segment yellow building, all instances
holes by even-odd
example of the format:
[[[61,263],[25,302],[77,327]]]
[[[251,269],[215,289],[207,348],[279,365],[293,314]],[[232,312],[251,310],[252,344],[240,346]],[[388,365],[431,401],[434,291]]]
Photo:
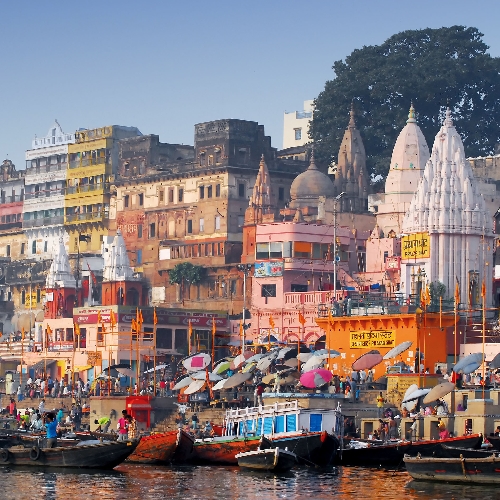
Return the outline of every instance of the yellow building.
[[[69,253],[77,253],[80,244],[80,252],[96,252],[100,251],[103,236],[107,234],[109,211],[110,183],[113,179],[117,169],[118,161],[118,140],[141,135],[140,131],[134,127],[127,127],[115,125],[79,131],[75,134],[75,143],[68,146],[69,161],[66,181],[67,185],[64,206],[64,224],[69,236]],[[90,236],[89,241],[78,242],[81,234]]]

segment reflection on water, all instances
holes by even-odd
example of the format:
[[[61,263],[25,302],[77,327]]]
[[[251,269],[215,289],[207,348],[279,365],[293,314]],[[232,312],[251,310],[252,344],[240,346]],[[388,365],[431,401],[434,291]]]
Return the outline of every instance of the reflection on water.
[[[92,499],[142,500],[157,499],[248,499],[263,498],[272,500],[277,499],[309,498],[314,499],[350,499],[357,498],[395,500],[432,500],[471,499],[491,500],[499,498],[498,491],[493,487],[442,484],[410,481],[406,472],[394,472],[353,467],[322,471],[304,468],[294,470],[287,474],[278,476],[241,470],[236,467],[172,467],[125,465],[112,472],[71,470],[48,472],[0,467],[0,480],[4,494],[1,498],[46,500],[59,499],[68,500],[74,498],[79,500]]]

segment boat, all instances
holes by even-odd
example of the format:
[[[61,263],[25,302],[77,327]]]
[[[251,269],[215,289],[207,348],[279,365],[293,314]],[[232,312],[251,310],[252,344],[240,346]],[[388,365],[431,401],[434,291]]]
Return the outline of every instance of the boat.
[[[229,436],[221,436],[196,440],[193,447],[193,452],[188,461],[194,463],[205,463],[235,465],[238,463],[236,456],[238,454],[257,450],[260,444],[260,436],[249,436],[245,437]]]
[[[485,484],[500,484],[500,458],[498,453],[490,453],[489,456],[482,458],[468,458],[464,457],[452,458],[443,458],[423,457],[419,455],[415,457],[405,455],[404,462],[406,466],[406,470],[413,479],[444,482],[455,482]]]
[[[287,450],[283,450],[278,447],[275,448],[263,449],[237,454],[236,457],[239,466],[244,468],[261,471],[286,472],[290,470],[297,462],[297,456],[293,453]]]
[[[339,440],[325,431],[319,432],[310,432],[302,431],[304,432],[269,435],[262,436],[261,448],[266,449],[271,449],[278,447],[282,450],[291,450],[297,457],[299,464],[324,467],[332,464],[336,458],[339,450]]]
[[[97,469],[112,469],[124,461],[136,448],[140,441],[128,441],[124,442],[105,442],[86,445],[82,443],[75,446],[69,446],[49,448],[43,448],[36,445],[28,447],[21,445],[0,449],[0,464],[17,466],[15,465],[42,467],[76,468]]]
[[[442,440],[425,440],[412,442],[412,441],[401,440],[384,442],[380,441],[360,440],[352,439],[347,447],[342,450],[341,464],[346,465],[387,466],[396,466],[401,464],[405,455],[414,456],[420,453],[421,455],[430,456],[443,445],[450,447],[454,447],[474,449],[480,447],[482,440],[482,434],[474,434],[464,436],[447,438]]]
[[[194,439],[182,429],[161,433],[157,433],[142,437],[139,444],[133,453],[127,459],[129,462],[155,464],[170,463],[174,461],[183,461],[191,454],[194,442]]]

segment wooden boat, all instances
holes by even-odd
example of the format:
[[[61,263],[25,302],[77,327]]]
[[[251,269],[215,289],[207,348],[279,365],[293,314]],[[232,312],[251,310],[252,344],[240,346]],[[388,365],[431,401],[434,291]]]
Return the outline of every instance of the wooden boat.
[[[441,458],[425,457],[419,456],[415,457],[405,456],[404,461],[407,470],[412,479],[448,482],[459,482],[483,484],[500,484],[500,458],[497,453],[491,453],[488,457],[482,458],[467,458],[463,457],[455,458]]]
[[[273,449],[260,449],[253,451],[237,454],[236,458],[240,467],[261,471],[286,472],[290,470],[297,462],[297,456],[291,452],[277,447]]]
[[[339,452],[339,440],[325,431],[321,432],[312,432],[286,433],[262,436],[261,445],[261,449],[271,449],[278,447],[282,450],[289,450],[295,454],[300,464],[320,466],[328,466],[336,459]]]
[[[195,463],[211,463],[237,465],[236,454],[258,450],[260,442],[260,436],[238,437],[224,436],[222,437],[217,437],[200,440],[196,440],[193,447],[193,453],[189,461]]]
[[[482,434],[474,434],[465,436],[448,438],[442,440],[404,441],[397,441],[384,443],[380,442],[372,444],[369,440],[351,440],[351,446],[356,443],[363,447],[356,448],[352,447],[348,447],[342,450],[342,454],[341,463],[345,465],[390,466],[396,466],[401,464],[405,455],[415,456],[420,453],[421,455],[430,456],[443,445],[451,447],[470,448],[478,448],[482,441]]]
[[[123,462],[136,448],[139,441],[130,441],[126,442],[105,442],[97,444],[87,445],[80,445],[67,447],[41,448],[37,446],[27,447],[22,445],[5,448],[0,449],[0,464],[42,467],[80,468],[103,469],[111,469]]]
[[[194,438],[181,429],[174,431],[154,434],[142,437],[139,444],[133,453],[126,459],[131,462],[152,464],[157,463],[170,463],[176,459],[183,461],[191,454],[194,442]]]

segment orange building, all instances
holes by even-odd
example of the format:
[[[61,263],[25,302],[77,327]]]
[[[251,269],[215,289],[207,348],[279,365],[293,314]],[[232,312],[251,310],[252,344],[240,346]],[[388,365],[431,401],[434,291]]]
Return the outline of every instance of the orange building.
[[[316,320],[317,324],[325,331],[325,340],[327,348],[334,349],[341,352],[341,357],[332,360],[332,370],[340,375],[345,375],[351,372],[353,362],[364,354],[372,350],[377,350],[383,355],[391,349],[402,342],[409,341],[413,343],[411,347],[395,359],[382,362],[374,368],[375,375],[374,380],[386,374],[387,367],[399,361],[403,361],[411,367],[415,367],[415,355],[417,347],[424,355],[423,365],[434,373],[436,363],[446,363],[447,359],[446,336],[446,330],[454,325],[454,314],[421,313],[423,312],[391,314],[375,314],[343,316],[337,316],[328,315],[328,309],[320,309],[320,316]]]

